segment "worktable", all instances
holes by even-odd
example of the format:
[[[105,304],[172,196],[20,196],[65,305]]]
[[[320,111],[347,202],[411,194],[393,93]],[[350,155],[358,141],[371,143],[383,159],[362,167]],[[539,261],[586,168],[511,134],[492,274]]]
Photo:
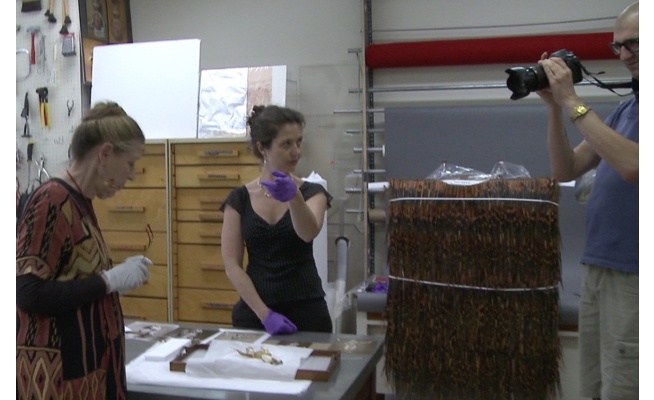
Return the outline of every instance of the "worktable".
[[[377,344],[371,354],[358,354],[342,353],[340,362],[329,380],[324,382],[314,381],[303,395],[296,397],[303,399],[317,399],[332,400],[336,399],[367,400],[374,400],[376,396],[375,386],[376,372],[375,368],[383,353],[383,338],[358,335],[334,334],[307,332],[300,332],[290,335],[271,336],[271,340],[298,342],[333,343],[338,339],[375,340]],[[288,399],[290,395],[278,395],[266,393],[212,389],[206,389],[170,387],[159,385],[153,385],[129,384],[129,376],[127,386],[130,400],[173,399],[218,399],[241,400],[265,400]],[[126,360],[127,364],[148,349],[153,343],[136,340],[127,338],[126,343]]]

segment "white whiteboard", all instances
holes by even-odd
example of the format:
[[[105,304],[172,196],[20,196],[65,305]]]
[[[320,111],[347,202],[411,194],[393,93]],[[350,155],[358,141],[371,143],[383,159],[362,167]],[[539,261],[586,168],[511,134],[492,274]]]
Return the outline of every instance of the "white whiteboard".
[[[139,123],[147,139],[196,138],[197,124],[200,66],[200,39],[178,40],[96,46],[93,51],[93,79],[91,93],[91,106],[100,101],[114,101],[123,107],[127,113]]]

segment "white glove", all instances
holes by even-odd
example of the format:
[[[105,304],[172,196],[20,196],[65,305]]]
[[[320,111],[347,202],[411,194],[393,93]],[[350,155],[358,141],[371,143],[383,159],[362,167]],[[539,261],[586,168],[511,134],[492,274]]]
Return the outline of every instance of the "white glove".
[[[147,266],[153,265],[152,261],[144,256],[139,255],[127,258],[123,263],[115,266],[111,269],[103,272],[109,283],[107,293],[117,292],[121,295],[139,287],[148,280],[150,275]]]

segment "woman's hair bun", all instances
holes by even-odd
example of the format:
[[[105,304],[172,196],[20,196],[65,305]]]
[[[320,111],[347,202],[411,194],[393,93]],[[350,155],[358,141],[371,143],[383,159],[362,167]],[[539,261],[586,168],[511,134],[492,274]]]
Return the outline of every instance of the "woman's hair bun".
[[[252,110],[251,117],[256,117],[260,115],[264,110],[267,107],[263,105],[255,105]]]
[[[253,120],[261,115],[266,107],[267,106],[261,105],[257,105],[253,106],[252,111],[247,119],[247,124],[251,126],[253,122]]]

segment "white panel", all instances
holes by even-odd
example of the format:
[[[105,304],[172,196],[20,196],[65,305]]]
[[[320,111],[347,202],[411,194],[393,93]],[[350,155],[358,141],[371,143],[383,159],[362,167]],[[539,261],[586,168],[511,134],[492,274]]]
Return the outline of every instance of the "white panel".
[[[200,39],[185,40],[150,42],[95,47],[94,51],[93,70],[93,82],[91,96],[91,106],[99,101],[108,100],[114,101],[121,105],[140,125],[147,139],[184,138],[196,138],[199,84]]]
[[[287,69],[286,65],[281,65],[277,66],[272,66],[272,104],[282,106],[286,106],[286,87]]]

